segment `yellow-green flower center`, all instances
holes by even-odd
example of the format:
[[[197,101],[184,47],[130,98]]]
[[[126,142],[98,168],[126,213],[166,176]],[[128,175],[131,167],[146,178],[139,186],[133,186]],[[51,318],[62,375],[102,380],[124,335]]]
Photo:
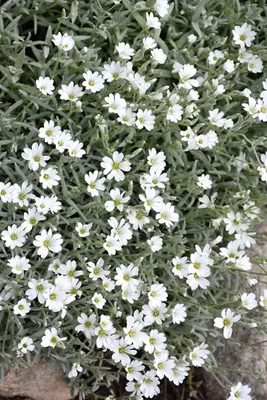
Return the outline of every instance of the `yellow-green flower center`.
[[[120,168],[120,163],[113,162],[115,163],[112,164],[112,168],[115,170],[119,170]]]

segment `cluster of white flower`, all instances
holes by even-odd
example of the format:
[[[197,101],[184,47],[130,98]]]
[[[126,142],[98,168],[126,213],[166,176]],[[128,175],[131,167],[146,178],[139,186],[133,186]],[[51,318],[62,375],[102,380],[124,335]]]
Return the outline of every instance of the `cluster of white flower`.
[[[255,190],[258,174],[263,182],[267,182],[267,152],[263,154],[266,143],[257,151],[244,132],[249,124],[267,122],[267,80],[260,82],[263,92],[254,94],[247,88],[239,90],[237,72],[257,74],[263,72],[263,63],[259,56],[247,50],[256,38],[256,33],[248,23],[233,28],[226,48],[225,39],[206,51],[197,45],[202,39],[197,28],[185,37],[189,50],[171,52],[159,35],[172,9],[167,0],[155,0],[152,8],[135,5],[133,16],[143,29],[136,39],[127,41],[127,35],[118,34],[113,46],[113,57],[93,63],[93,56],[101,46],[80,49],[79,39],[67,33],[55,33],[51,39],[56,47],[52,49],[56,55],[35,82],[34,92],[39,102],[50,106],[34,124],[33,111],[29,118],[29,140],[18,143],[19,156],[13,172],[7,163],[6,176],[0,183],[0,207],[9,217],[1,223],[1,247],[6,268],[0,295],[0,312],[9,310],[18,326],[23,326],[10,347],[20,359],[29,352],[64,351],[71,347],[66,363],[68,378],[74,378],[91,369],[83,349],[110,354],[110,362],[122,369],[127,379],[126,389],[135,399],[152,398],[160,392],[160,381],[165,377],[176,385],[183,383],[191,366],[200,367],[211,362],[210,351],[215,340],[232,338],[234,324],[241,320],[244,326],[255,327],[263,322],[250,316],[252,310],[263,311],[267,309],[267,289],[258,299],[252,288],[259,282],[253,277],[252,261],[245,250],[256,243],[255,223],[260,220],[261,212]],[[229,274],[240,277],[249,285],[249,289],[242,288],[220,306],[216,301],[220,288],[224,294],[228,289],[225,278]],[[231,388],[229,399],[251,400],[249,386],[239,383]],[[203,30],[212,26],[212,18],[203,13]],[[35,316],[39,330],[37,335],[28,327]],[[213,334],[203,333],[202,313]],[[253,146],[248,155],[243,152],[248,143]],[[18,149],[12,145],[10,163]],[[244,176],[244,180],[233,181],[238,174]],[[253,176],[253,182],[247,182],[246,174]],[[207,298],[215,301],[210,309]],[[238,99],[231,107],[231,101],[235,95]],[[120,0],[113,0],[114,6],[121,4]]]

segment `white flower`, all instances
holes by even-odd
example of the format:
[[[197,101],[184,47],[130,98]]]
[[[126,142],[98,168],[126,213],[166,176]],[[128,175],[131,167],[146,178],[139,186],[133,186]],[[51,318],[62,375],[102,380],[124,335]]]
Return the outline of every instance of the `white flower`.
[[[30,337],[26,336],[22,338],[18,345],[18,348],[21,353],[25,354],[29,351],[30,352],[34,350],[35,348],[33,341]]]
[[[167,58],[167,56],[162,49],[158,48],[151,50],[151,58],[157,62],[159,64],[164,64],[166,62]]]
[[[190,287],[192,290],[196,290],[199,287],[203,288],[201,289],[206,289],[210,284],[210,283],[205,277],[199,276],[196,272],[193,274],[189,274],[187,277],[187,283]]]
[[[195,101],[199,99],[199,95],[198,91],[191,89],[188,94],[188,100],[191,101]]]
[[[212,182],[210,178],[210,176],[208,173],[207,175],[203,174],[202,175],[198,177],[197,185],[203,188],[204,189],[210,189],[212,186]]]
[[[267,182],[267,167],[257,167],[257,169],[261,178],[261,179],[263,182]]]
[[[97,72],[93,72],[89,70],[88,70],[83,74],[83,78],[85,79],[82,84],[85,88],[85,89],[90,91],[93,93],[94,93],[98,92],[104,88],[104,80],[102,76],[102,75]]]
[[[241,26],[235,26],[234,30],[232,30],[234,42],[242,48],[240,49],[247,47],[245,46],[250,47],[256,36],[256,32],[252,30],[252,29],[251,25],[245,23]]]
[[[125,179],[125,174],[124,176],[123,170],[127,172],[131,170],[131,163],[127,160],[124,159],[124,157],[123,153],[119,153],[118,151],[115,151],[112,156],[112,158],[107,157],[103,157],[103,161],[101,162],[101,166],[104,170],[104,174],[107,175],[107,179],[110,180],[114,178],[117,182],[122,181]]]
[[[100,191],[101,192],[105,190],[104,182],[106,181],[106,178],[100,178],[100,173],[97,171],[93,171],[95,172],[90,172],[83,177],[88,185],[87,188],[87,190],[92,197],[95,197],[100,195]]]
[[[182,107],[180,105],[176,104],[175,104],[168,108],[168,112],[167,113],[166,119],[172,122],[174,122],[176,123],[182,119],[183,111]]]
[[[50,168],[42,169],[40,173],[39,181],[42,185],[44,189],[49,188],[50,190],[53,186],[57,186],[58,185],[60,180],[61,180],[60,176],[58,174],[56,169],[52,167],[48,167]]]
[[[166,346],[166,338],[164,334],[159,332],[158,330],[154,329],[153,331],[152,329],[145,339],[145,351],[149,353],[150,354],[152,354],[157,351],[158,352],[165,350]]]
[[[188,37],[188,42],[192,44],[196,42],[197,38],[197,36],[193,34],[190,34]]]
[[[125,334],[125,340],[127,344],[133,344],[134,348],[138,349],[142,347],[148,335],[144,332],[142,332],[143,327],[144,329],[144,324],[141,322],[134,321],[136,322],[128,321],[127,319],[127,327],[123,328],[123,330]]]
[[[71,146],[73,142],[72,137],[69,131],[67,130],[63,130],[63,132],[59,131],[60,132],[56,133],[54,138],[53,139],[53,143],[56,147],[57,150],[61,153],[62,153]]]
[[[104,104],[104,107],[108,107],[108,111],[111,113],[114,113],[119,114],[122,112],[123,112],[127,105],[126,100],[121,97],[119,93],[115,93],[115,95],[111,93],[110,92],[109,96],[104,99],[107,104]]]
[[[29,262],[29,259],[25,257],[16,255],[16,256],[13,257],[7,260],[7,264],[11,269],[12,273],[20,275],[23,275],[24,271],[30,270],[31,266]]]
[[[245,249],[245,247],[246,247],[250,248],[252,244],[253,245],[256,244],[256,240],[251,236],[253,236],[257,234],[254,232],[249,233],[241,231],[240,233],[236,233],[235,236],[236,240],[235,241],[241,249]]]
[[[67,297],[66,292],[62,287],[57,286],[50,284],[44,293],[45,302],[45,306],[50,310],[54,312],[58,312],[63,310],[64,306],[64,302],[65,302]],[[62,284],[66,283],[62,277],[60,277]]]
[[[57,329],[55,328],[50,328],[52,329],[47,329],[45,330],[45,334],[42,338],[41,345],[43,347],[56,347],[56,345],[67,339],[66,337],[62,338],[61,339],[58,335]]]
[[[97,337],[96,342],[96,346],[99,348],[103,347],[105,348],[109,346],[110,348],[111,335],[113,335],[116,331],[111,321],[109,316],[103,315],[101,315],[100,320],[100,326],[98,326],[95,330],[95,334]]]
[[[126,60],[130,60],[132,56],[133,58],[134,53],[134,49],[132,49],[128,43],[120,42],[115,47],[115,48],[119,55],[121,59]]]
[[[0,182],[0,199],[3,203],[10,202],[13,200],[13,185],[9,184],[11,183],[6,183]]]
[[[61,263],[59,272],[63,275],[67,275],[69,278],[78,277],[81,275],[83,275],[83,271],[81,270],[76,270],[77,266],[77,264],[75,260],[68,260],[65,265]]]
[[[219,127],[223,127],[225,123],[225,119],[223,118],[224,114],[223,112],[219,112],[219,109],[215,109],[211,111],[209,111],[209,115],[208,120],[213,124]]]
[[[21,299],[15,306],[14,304],[13,310],[14,314],[19,315],[23,317],[30,312],[30,307],[31,303],[27,302],[25,299]]]
[[[112,189],[109,194],[112,200],[105,202],[105,207],[108,212],[112,212],[116,207],[120,212],[123,211],[124,206],[122,205],[126,203],[130,200],[130,196],[125,196],[125,192],[120,192],[120,191],[117,187],[116,189]]]
[[[173,310],[172,311],[172,317],[173,323],[178,324],[179,324],[182,322],[184,322],[187,315],[186,310],[186,306],[185,308],[184,304],[176,304]]]
[[[163,302],[167,301],[168,293],[167,295],[166,287],[163,286],[163,284],[159,284],[157,283],[152,285],[148,294],[149,304],[150,307],[160,306],[162,302]]]
[[[89,236],[91,227],[92,227],[92,223],[88,224],[83,224],[79,222],[77,222],[77,224],[75,228],[76,232],[78,233],[79,237],[85,237]]]
[[[97,262],[96,264],[92,262],[88,262],[87,265],[88,265],[87,270],[90,272],[89,277],[94,281],[96,281],[98,279],[103,279],[107,276],[105,275],[109,275],[109,271],[104,270],[103,268],[104,264],[104,261],[101,257]]]
[[[266,122],[267,120],[267,99],[265,100],[258,99],[256,107],[258,112],[257,117],[258,117],[260,121]]]
[[[252,400],[252,397],[249,395],[251,391],[251,388],[247,385],[241,385],[243,384],[239,382],[236,386],[231,387],[230,398],[229,396],[227,400]]]
[[[82,372],[83,370],[83,369],[80,365],[79,363],[74,363],[71,370],[68,374],[68,378],[70,378],[77,377],[78,373]]]
[[[129,381],[134,381],[132,380],[140,381],[141,378],[142,380],[142,375],[141,371],[143,371],[145,367],[144,366],[141,361],[135,360],[128,364],[125,369],[127,373],[126,378]]]
[[[152,111],[147,109],[143,110],[139,109],[137,113],[137,116],[136,125],[138,129],[142,129],[144,128],[150,131],[154,128],[155,121],[155,117],[156,116],[152,115]]]
[[[178,361],[179,360],[175,360],[175,367],[173,370],[173,375],[170,380],[176,385],[178,386],[179,385],[185,380],[186,376],[188,376],[188,371],[190,370],[189,363],[185,361],[185,360],[184,356],[183,358]]]
[[[161,171],[159,172],[163,171],[166,165],[165,159],[166,159],[164,152],[160,151],[161,152],[157,152],[155,148],[151,148],[153,149],[149,149],[149,154],[147,158],[148,165],[154,170]]]
[[[44,156],[43,153],[44,148],[42,144],[38,144],[36,141],[32,146],[31,149],[26,147],[21,155],[23,159],[27,160],[29,163],[29,169],[34,170],[32,171],[37,171],[40,166],[45,167],[47,163],[45,162],[51,158],[48,156]]]
[[[218,50],[214,50],[216,51],[211,51],[209,54],[208,59],[208,63],[211,65],[215,65],[219,59],[223,59],[224,57],[224,53]]]
[[[180,68],[179,69],[178,73],[180,78],[179,84],[179,88],[180,87],[187,89],[192,89],[192,87],[198,87],[199,85],[199,83],[197,79],[192,79],[195,75],[197,71],[195,67],[193,65],[189,64],[186,64]]]
[[[207,350],[208,345],[203,343],[202,344],[196,347],[190,352],[189,357],[189,358],[194,366],[199,367],[203,366],[211,351]]]
[[[258,116],[258,109],[256,100],[252,97],[248,97],[248,103],[242,103],[242,106],[246,112],[252,116],[252,118],[257,118]]]
[[[138,275],[138,271],[139,273],[138,267],[134,266],[133,264],[129,264],[127,267],[122,264],[120,265],[121,266],[116,268],[116,273],[117,273],[114,278],[116,282],[116,285],[121,286],[122,290],[126,290],[130,287],[134,287],[138,285],[139,281],[133,277],[139,276]]]
[[[228,339],[232,336],[232,330],[233,323],[234,323],[240,320],[241,316],[242,315],[237,315],[229,309],[223,309],[221,313],[222,317],[223,318],[215,318],[214,322],[214,326],[220,329],[224,329],[223,333],[225,338]]]
[[[53,262],[49,264],[48,269],[50,271],[54,272],[55,274],[59,274],[60,270],[61,270],[61,266],[63,265],[59,259],[55,259],[52,261]]]
[[[266,309],[267,309],[267,291],[265,288],[264,293],[261,297],[260,295],[260,301],[259,303],[261,306],[262,307]]]
[[[161,379],[165,378],[163,377],[165,376],[169,378],[167,379],[172,379],[173,371],[173,370],[175,366],[175,362],[173,358],[169,358],[169,355],[167,351],[164,351],[159,354],[155,354],[154,367],[156,368],[157,376]]]
[[[172,263],[174,266],[174,268],[172,270],[173,274],[177,276],[181,279],[182,279],[188,275],[188,261],[187,257],[183,257],[181,258],[178,256],[172,259]]]
[[[83,143],[77,140],[75,141],[71,141],[69,144],[68,151],[70,156],[73,157],[80,158],[86,153],[85,150],[82,149],[83,145]]]
[[[45,95],[52,95],[55,88],[54,85],[54,80],[49,78],[50,77],[39,77],[37,81],[36,79],[36,87]]]
[[[68,100],[72,102],[77,102],[79,98],[83,96],[84,93],[83,92],[81,87],[77,85],[74,85],[74,82],[72,81],[68,84],[70,85],[65,85],[63,84],[62,83],[60,91],[59,89],[58,92],[60,95],[60,99],[63,100]]]
[[[29,204],[29,199],[34,199],[35,197],[31,192],[33,187],[32,184],[29,184],[29,186],[27,181],[24,181],[20,187],[18,184],[14,184],[12,189],[13,195],[13,200],[12,198],[13,203],[18,203],[20,207],[26,206],[26,208]]]
[[[205,136],[206,142],[206,147],[211,149],[212,148],[219,142],[218,138],[217,133],[212,130],[209,130]],[[197,140],[198,142],[199,145],[199,135]]]
[[[154,236],[147,240],[147,242],[150,247],[152,251],[152,252],[156,252],[161,250],[163,243],[163,241],[161,237],[159,236]]]
[[[156,0],[156,2],[154,6],[159,15],[163,18],[164,17],[168,14],[169,7],[168,0]]]
[[[263,62],[258,56],[254,55],[250,56],[247,64],[248,70],[254,73],[261,73],[263,69]]]
[[[248,230],[249,226],[248,222],[247,222],[242,214],[238,212],[236,214],[232,211],[231,210],[228,214],[227,212],[227,217],[223,219],[226,225],[226,230],[230,235],[234,233],[238,233],[240,234],[245,231]]]
[[[168,203],[166,204],[163,203],[159,204],[156,210],[157,214],[156,213],[156,218],[160,224],[164,224],[168,227],[171,227],[173,224],[174,223],[179,221],[179,215],[174,210],[174,206],[170,204],[172,203]]]
[[[136,113],[131,110],[133,109],[129,108],[124,108],[118,112],[118,116],[119,115],[117,119],[121,124],[124,124],[128,126],[132,126],[135,125],[136,119]]]
[[[133,304],[135,301],[139,299],[141,293],[139,288],[138,287],[130,286],[126,289],[122,290],[122,291],[121,295],[122,299],[127,301],[131,304]]]
[[[106,301],[103,296],[99,293],[95,293],[91,300],[93,305],[97,308],[99,309],[103,309],[104,305],[105,305]]]
[[[248,256],[247,255],[239,257],[236,261],[236,267],[245,271],[247,271],[251,269],[252,267],[252,265]]]
[[[146,24],[148,28],[160,29],[161,28],[161,24],[158,18],[154,16],[155,15],[151,12],[152,13],[146,13]]]
[[[154,189],[149,187],[145,190],[145,194],[140,194],[139,197],[140,199],[144,204],[145,209],[148,214],[152,208],[154,211],[157,210],[161,203],[163,203],[163,198],[157,194],[160,193]]]
[[[113,234],[110,234],[112,235],[108,235],[105,239],[105,243],[104,241],[103,247],[108,253],[110,255],[115,255],[117,251],[121,251],[122,249],[122,244],[119,238]]]
[[[66,33],[63,34],[63,35],[59,32],[58,34],[54,34],[52,40],[54,44],[58,47],[62,49],[66,52],[70,50],[74,47],[75,43],[72,37]]]
[[[151,50],[155,48],[156,48],[157,45],[155,41],[152,37],[148,36],[148,37],[143,38],[143,45],[145,50]]]
[[[132,345],[128,345],[123,337],[118,341],[114,341],[113,345],[111,347],[112,352],[113,350],[112,358],[116,364],[120,362],[123,366],[127,366],[131,363],[131,359],[129,355],[135,355],[137,352]]]
[[[46,258],[48,254],[49,250],[50,251],[54,253],[58,253],[62,250],[62,246],[61,245],[63,242],[62,236],[58,233],[53,235],[53,234],[51,229],[47,230],[43,229],[40,234],[36,236],[34,241],[33,242],[34,246],[38,247],[37,255],[38,254],[42,258]]]
[[[103,78],[108,82],[112,82],[113,80],[117,80],[121,78],[125,78],[126,76],[126,72],[125,67],[122,66],[120,62],[116,62],[112,61],[111,64],[104,64],[103,68],[104,68],[103,74]]]
[[[210,268],[207,266],[210,264],[208,258],[203,255],[199,254],[199,252],[194,253],[190,255],[190,260],[191,262],[188,267],[188,271],[191,275],[196,273],[199,277],[203,277],[205,278],[209,276],[210,276],[211,272]]]
[[[146,372],[141,381],[140,390],[143,396],[150,398],[152,398],[158,394],[160,393],[159,384],[161,383],[156,375],[156,371],[152,370]]]
[[[214,209],[215,207],[214,203],[218,195],[218,193],[214,193],[210,198],[206,195],[204,195],[198,199],[201,204],[197,207],[200,208],[209,208]]]
[[[128,81],[130,82],[134,89],[138,90],[140,95],[144,95],[151,85],[155,80],[152,80],[148,82],[146,82],[145,77],[140,75],[141,74],[137,73],[131,72],[127,77]]]
[[[75,331],[79,332],[83,332],[86,337],[86,338],[90,339],[93,336],[95,336],[95,331],[96,315],[94,314],[92,314],[88,317],[85,313],[81,313],[81,314],[77,319],[77,320],[79,323],[80,324],[75,327]]]
[[[127,217],[134,230],[138,230],[138,229],[142,230],[144,226],[150,222],[150,219],[143,213],[135,210],[131,210]]]
[[[150,305],[144,305],[142,308],[143,312],[145,316],[144,321],[147,326],[151,325],[154,323],[158,323],[156,324],[162,325],[162,323],[165,319],[167,317],[166,312],[167,314],[167,308],[165,304],[166,303],[160,303],[159,305],[155,306],[150,303],[148,304]]]
[[[29,300],[33,300],[37,298],[40,304],[44,304],[46,300],[45,299],[44,295],[45,291],[49,288],[49,284],[47,280],[41,279],[37,280],[33,278],[28,283],[29,288],[25,293]]]
[[[119,222],[116,218],[112,217],[108,219],[108,224],[112,227],[111,234],[113,236],[120,242],[122,246],[127,245],[128,241],[132,238],[132,231],[131,231],[129,223],[126,222],[124,218],[122,218]]]
[[[244,293],[241,296],[241,298],[242,306],[249,310],[251,310],[257,307],[258,303],[256,299],[256,295],[253,293],[248,293],[250,294]]]
[[[220,248],[220,255],[221,255],[226,258],[226,263],[235,263],[237,258],[244,255],[244,251],[238,251],[239,245],[236,241],[232,241],[228,243],[227,248]]]
[[[61,128],[59,126],[55,126],[55,125],[54,121],[50,120],[50,121],[45,120],[44,125],[44,126],[39,129],[39,137],[43,139],[49,144],[51,144],[56,136],[58,134],[61,132]]]
[[[235,65],[233,60],[228,59],[223,65],[225,71],[229,73],[232,73],[235,69]]]
[[[114,290],[115,286],[115,282],[112,280],[108,278],[103,278],[102,281],[103,288],[108,292],[110,292]]]
[[[2,239],[5,243],[5,246],[10,248],[13,249],[17,247],[22,247],[26,241],[25,232],[21,225],[19,228],[17,225],[13,224],[12,226],[8,226],[6,231],[5,229],[1,234],[2,238]]]
[[[58,200],[57,196],[53,195],[51,196],[42,196],[39,198],[35,197],[35,203],[37,210],[41,213],[45,215],[46,214],[50,211],[53,214],[58,212],[62,208],[62,204]]]

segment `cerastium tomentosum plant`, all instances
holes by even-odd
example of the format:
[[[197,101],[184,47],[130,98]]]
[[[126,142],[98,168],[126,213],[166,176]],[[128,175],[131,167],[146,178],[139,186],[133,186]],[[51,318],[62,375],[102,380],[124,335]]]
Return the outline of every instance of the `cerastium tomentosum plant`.
[[[266,219],[267,143],[265,132],[267,117],[266,40],[263,29],[267,20],[258,2],[199,0],[184,1],[150,0],[137,2],[133,0],[64,1],[32,0],[19,7],[16,1],[8,1],[0,7],[0,52],[1,242],[0,290],[1,296],[1,366],[28,364],[44,357],[58,362],[69,377],[85,391],[96,391],[100,384],[108,386],[121,375],[126,376],[125,397],[152,398],[159,393],[159,382],[165,377],[176,385],[182,384],[192,366],[203,366],[214,373],[218,370],[213,355],[216,348],[235,335],[235,325],[266,331],[267,290],[262,290],[261,298],[256,298],[254,288],[266,275],[262,256],[251,261],[245,250],[256,243],[256,224]],[[230,399],[250,400],[250,387],[239,382],[229,382]],[[79,379],[84,373],[92,377],[90,386]],[[262,267],[260,273],[252,269],[252,261]]]

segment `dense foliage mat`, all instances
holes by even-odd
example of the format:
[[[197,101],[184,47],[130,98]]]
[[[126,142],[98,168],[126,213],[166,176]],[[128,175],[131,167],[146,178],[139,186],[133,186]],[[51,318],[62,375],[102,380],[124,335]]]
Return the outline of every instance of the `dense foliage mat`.
[[[224,367],[217,365],[213,352],[226,341],[234,339],[235,324],[266,332],[267,289],[256,299],[253,288],[265,280],[266,270],[263,257],[249,258],[245,249],[265,238],[256,234],[255,226],[266,218],[267,145],[266,130],[267,113],[266,46],[267,8],[264,1],[212,0],[173,1],[93,0],[88,1],[10,0],[0,6],[0,230],[1,234],[0,247],[0,360],[2,371],[12,364],[24,366],[45,357],[60,366],[82,393],[95,393],[100,386],[112,387],[121,377],[125,377],[124,398],[152,398],[158,394],[160,381],[165,379],[179,386],[189,373],[190,368],[203,366],[220,379]],[[245,375],[244,382],[229,382],[230,399],[251,400],[250,389]]]

